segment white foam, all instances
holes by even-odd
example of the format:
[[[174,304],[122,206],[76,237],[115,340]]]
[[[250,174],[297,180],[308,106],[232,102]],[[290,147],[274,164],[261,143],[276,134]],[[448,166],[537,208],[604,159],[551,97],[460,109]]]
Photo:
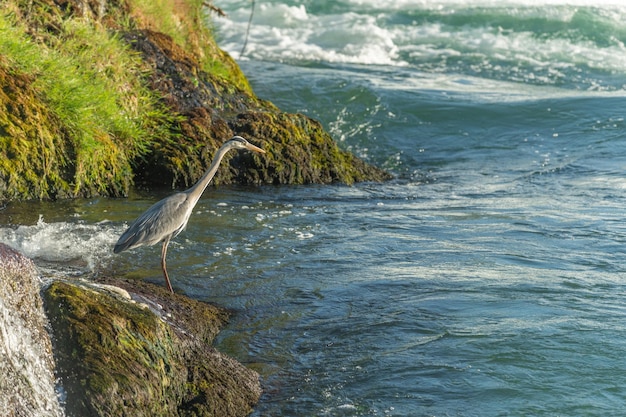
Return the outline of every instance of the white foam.
[[[18,312],[6,305],[0,297],[0,353],[3,357],[0,367],[4,380],[0,385],[4,389],[14,389],[14,395],[0,397],[0,406],[9,416],[17,407],[17,412],[28,412],[31,417],[60,417],[64,415],[55,393],[55,381],[45,347],[35,342],[32,327],[21,318]],[[20,404],[16,404],[15,400],[20,400]]]
[[[41,267],[41,263],[48,264],[57,264],[60,270],[72,271],[77,275],[93,273],[101,267],[111,258],[112,248],[123,228],[117,227],[106,221],[95,224],[61,222],[47,223],[41,216],[35,225],[23,225],[16,228],[0,228],[0,241],[14,248],[33,260]]]
[[[304,5],[296,6],[288,6],[283,4],[263,3],[258,6],[255,12],[245,55],[259,59],[283,61],[314,61],[390,65],[398,65],[398,49],[393,40],[395,36],[394,32],[379,26],[375,17],[351,12],[331,15],[310,15]],[[229,13],[228,18],[217,19],[220,36],[220,46],[235,56],[240,54],[249,17],[249,9],[243,8]]]
[[[428,0],[346,0],[346,3],[356,6],[367,7],[377,10],[401,10],[418,8],[437,9],[456,7],[508,7],[515,6],[519,7],[530,6],[622,6],[625,4],[620,0],[514,0],[440,0],[436,1]]]
[[[586,68],[599,69],[600,73],[619,74],[626,70],[626,47],[617,33],[602,46],[589,39],[554,35],[540,36],[536,33],[522,29],[505,29],[486,23],[480,27],[473,25],[449,27],[439,19],[429,22],[410,22],[394,23],[392,14],[397,11],[434,10],[439,14],[490,14],[489,8],[498,8],[497,16],[503,15],[519,21],[538,18],[564,22],[574,21],[579,10],[575,6],[603,7],[597,14],[600,24],[619,27],[626,18],[626,6],[620,2],[570,1],[495,1],[475,1],[353,0],[336,10],[317,14],[308,11],[304,5],[292,6],[279,3],[263,3],[258,5],[254,13],[245,55],[253,59],[292,63],[322,62],[401,67],[409,67],[429,73],[447,73],[472,74],[484,78],[493,78],[525,84],[548,85],[572,84],[567,88],[595,91],[621,89],[621,84],[612,85],[611,81],[590,79],[586,74]],[[235,56],[239,58],[250,16],[249,3],[238,3],[235,10],[228,10],[228,17],[216,19],[221,46]]]

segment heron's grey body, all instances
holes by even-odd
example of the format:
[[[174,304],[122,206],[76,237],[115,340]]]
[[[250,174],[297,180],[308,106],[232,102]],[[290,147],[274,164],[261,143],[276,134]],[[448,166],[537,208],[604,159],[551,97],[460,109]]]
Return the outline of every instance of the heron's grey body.
[[[224,155],[231,149],[247,149],[264,154],[263,150],[249,143],[239,136],[235,136],[223,145],[217,152],[209,168],[198,182],[188,190],[174,194],[156,203],[138,217],[120,237],[114,248],[114,253],[119,253],[126,250],[145,245],[153,245],[162,241],[161,264],[167,287],[173,293],[166,267],[166,254],[169,241],[185,229],[192,211],[200,197],[214,176]]]

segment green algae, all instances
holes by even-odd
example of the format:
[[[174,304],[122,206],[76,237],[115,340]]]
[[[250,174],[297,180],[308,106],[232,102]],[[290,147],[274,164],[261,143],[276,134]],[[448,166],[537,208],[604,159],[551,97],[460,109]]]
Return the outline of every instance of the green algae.
[[[54,332],[58,367],[63,384],[68,396],[68,412],[74,415],[120,415],[127,403],[139,410],[145,410],[146,415],[172,415],[177,403],[176,396],[180,397],[168,382],[183,378],[179,359],[175,357],[171,343],[172,335],[164,323],[148,311],[130,304],[116,303],[114,299],[79,287],[55,282],[45,293],[46,306]]]
[[[63,197],[68,195],[70,186],[64,173],[69,169],[68,153],[72,151],[58,143],[57,138],[63,135],[58,119],[40,99],[37,91],[32,86],[32,78],[15,70],[11,73],[5,60],[0,57],[0,84],[9,77],[12,81],[4,88],[0,90],[0,195],[5,199]]]
[[[231,122],[234,130],[258,138],[262,138],[262,142],[269,145],[264,147],[268,153],[267,158],[259,158],[260,167],[244,174],[253,177],[248,181],[279,184],[338,183],[350,184],[361,181],[382,181],[390,179],[390,175],[383,171],[367,164],[350,153],[339,148],[319,122],[301,114],[290,114],[277,111],[271,112],[244,112]]]
[[[211,348],[210,343],[228,315],[224,311],[181,296],[169,294],[158,287],[143,283],[134,284],[127,282],[123,285],[140,293],[142,298],[163,309],[157,314],[145,305],[118,298],[104,291],[83,286],[54,281],[44,292],[44,301],[53,332],[57,372],[67,393],[67,410],[69,415],[92,416],[244,416],[250,413],[260,394],[258,375]]]
[[[247,79],[239,67],[231,57],[217,46],[212,33],[206,23],[211,21],[206,6],[206,0],[190,0],[174,2],[166,0],[128,0],[130,13],[136,23],[132,25],[128,25],[127,30],[134,30],[142,28],[160,32],[168,36],[179,46],[198,61],[198,67],[204,71],[228,81],[231,85],[248,93],[253,94]]]

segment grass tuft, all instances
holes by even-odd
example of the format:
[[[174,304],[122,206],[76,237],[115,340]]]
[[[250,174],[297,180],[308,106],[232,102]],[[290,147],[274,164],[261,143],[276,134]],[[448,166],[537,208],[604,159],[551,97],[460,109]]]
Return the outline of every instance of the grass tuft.
[[[162,107],[156,94],[145,86],[142,60],[120,38],[92,20],[76,18],[60,19],[55,36],[42,36],[44,42],[32,36],[32,29],[19,19],[19,13],[0,13],[0,54],[10,75],[18,74],[28,81],[30,96],[20,98],[40,103],[25,103],[25,107],[45,107],[52,117],[36,121],[36,115],[25,114],[30,123],[57,123],[61,126],[40,126],[45,137],[54,136],[51,143],[36,143],[42,133],[33,135],[23,134],[24,128],[6,117],[0,124],[0,136],[11,136],[13,140],[4,139],[0,152],[14,156],[0,166],[0,177],[15,177],[17,170],[27,170],[21,174],[26,178],[33,178],[43,175],[64,177],[60,180],[53,180],[57,189],[51,193],[39,192],[39,198],[52,198],[56,196],[124,195],[131,184],[132,172],[131,163],[147,152],[153,135],[165,133],[174,118]],[[28,172],[28,167],[14,157],[16,153],[24,152],[32,157],[50,147],[61,149],[64,155],[59,172]],[[23,185],[17,192],[18,196],[10,195],[4,198],[27,197],[30,186]],[[0,102],[0,111],[10,112],[12,96]],[[15,80],[3,79],[2,85],[9,85]]]

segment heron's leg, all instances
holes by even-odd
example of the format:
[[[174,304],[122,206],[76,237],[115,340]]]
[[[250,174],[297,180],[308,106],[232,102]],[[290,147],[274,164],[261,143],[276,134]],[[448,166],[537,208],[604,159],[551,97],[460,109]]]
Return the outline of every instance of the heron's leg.
[[[161,264],[162,268],[167,287],[171,293],[174,293],[173,289],[171,285],[170,281],[166,268],[166,257],[167,249],[169,242],[169,238],[168,238],[163,241],[162,249],[161,262]]]

